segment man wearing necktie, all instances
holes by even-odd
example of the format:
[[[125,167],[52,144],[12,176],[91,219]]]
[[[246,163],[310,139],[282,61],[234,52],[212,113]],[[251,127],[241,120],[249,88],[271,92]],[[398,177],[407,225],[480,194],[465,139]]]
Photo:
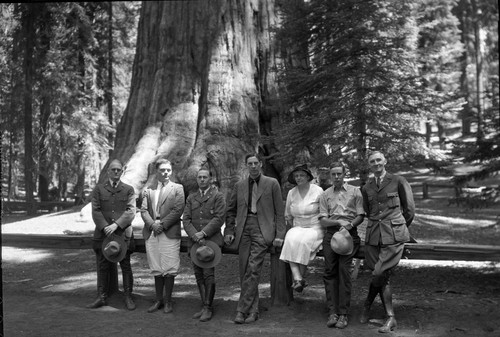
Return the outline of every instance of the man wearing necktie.
[[[186,205],[183,217],[183,223],[184,229],[191,240],[189,241],[188,252],[190,252],[193,244],[196,243],[204,244],[205,239],[215,243],[219,246],[223,246],[223,237],[221,232],[221,228],[224,222],[225,210],[226,206],[223,194],[214,187],[212,187],[212,175],[208,168],[201,168],[197,174],[197,182],[199,190],[189,195],[186,201]],[[197,312],[193,315],[193,319],[198,319],[203,322],[209,321],[212,318],[213,310],[212,306],[215,293],[215,267],[203,268],[197,265],[193,261],[193,268],[202,303],[202,310]]]
[[[278,180],[261,174],[262,162],[257,154],[247,154],[245,160],[249,175],[248,179],[243,179],[236,183],[233,189],[226,213],[226,225],[224,233],[224,240],[226,245],[233,245],[238,248],[241,291],[237,309],[237,313],[234,322],[238,324],[255,322],[259,317],[259,295],[258,288],[263,261],[268,250],[271,246],[281,247],[286,231],[284,216],[284,204]]]
[[[155,281],[155,291],[156,299],[153,304],[148,310],[149,314],[163,308],[165,313],[173,312],[172,296],[174,280],[178,273],[180,266],[181,218],[185,204],[184,192],[182,185],[175,183],[170,180],[172,173],[172,164],[166,159],[160,159],[155,162],[156,180],[144,191],[141,209],[141,216],[144,222],[143,235],[145,242],[147,260]]]
[[[110,162],[107,172],[108,178],[105,182],[96,186],[92,192],[91,198],[92,208],[92,217],[96,226],[93,237],[93,249],[96,255],[98,272],[98,298],[86,307],[91,308],[98,308],[107,304],[107,300],[109,289],[109,274],[114,263],[107,260],[103,255],[102,246],[104,238],[108,236],[118,235],[124,237],[128,249],[124,258],[119,262],[121,267],[123,279],[123,285],[127,310],[134,310],[136,307],[132,298],[133,280],[133,276],[130,261],[130,256],[134,249],[134,244],[133,233],[131,224],[135,216],[135,193],[133,187],[120,181],[123,170],[123,166],[121,162],[115,159]]]
[[[378,331],[384,333],[394,330],[397,326],[392,303],[392,291],[390,285],[390,275],[398,264],[402,256],[404,248],[404,243],[411,241],[408,229],[414,218],[415,212],[415,206],[411,187],[404,177],[387,173],[385,169],[387,161],[384,155],[379,152],[373,152],[368,158],[369,166],[374,175],[362,188],[363,205],[368,221],[365,240],[365,264],[372,272],[372,278],[362,314],[360,320],[362,324],[368,322],[370,307],[378,293],[379,294],[388,317],[384,325]]]

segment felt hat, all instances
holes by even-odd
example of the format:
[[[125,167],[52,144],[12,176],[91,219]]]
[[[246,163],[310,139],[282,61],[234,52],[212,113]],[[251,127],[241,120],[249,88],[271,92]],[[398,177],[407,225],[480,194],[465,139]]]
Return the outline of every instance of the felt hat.
[[[120,262],[125,256],[127,252],[127,244],[122,236],[116,235],[111,235],[113,236],[106,237],[103,242],[102,247],[103,254],[106,259],[111,262]]]
[[[348,230],[342,229],[333,235],[330,243],[332,250],[336,253],[340,255],[348,255],[352,254],[354,247],[353,240]]]
[[[193,263],[202,268],[211,268],[215,266],[220,262],[222,255],[221,249],[215,242],[208,240],[204,240],[204,244],[196,243],[191,247],[190,254],[191,259]]]
[[[292,184],[296,185],[296,182],[294,177],[294,173],[298,171],[302,171],[306,173],[308,176],[308,180],[310,181],[314,179],[314,178],[310,170],[308,169],[307,164],[302,164],[304,165],[299,165],[297,166],[289,173],[288,178],[287,180]]]

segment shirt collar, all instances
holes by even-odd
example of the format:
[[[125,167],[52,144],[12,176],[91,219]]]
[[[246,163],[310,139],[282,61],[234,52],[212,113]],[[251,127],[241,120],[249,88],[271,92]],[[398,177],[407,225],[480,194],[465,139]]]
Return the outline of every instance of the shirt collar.
[[[262,174],[260,174],[254,179],[249,176],[248,179],[249,183],[250,182],[254,181],[258,184],[260,180]]]
[[[115,181],[114,183],[110,178],[109,180],[110,186],[114,186]],[[120,180],[119,179],[116,183],[117,185],[117,187],[120,182]]]

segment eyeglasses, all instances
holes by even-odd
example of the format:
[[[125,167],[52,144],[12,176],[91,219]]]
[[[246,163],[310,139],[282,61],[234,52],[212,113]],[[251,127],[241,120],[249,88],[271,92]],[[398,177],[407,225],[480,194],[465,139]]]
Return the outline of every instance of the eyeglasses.
[[[110,171],[115,172],[120,172],[123,170],[121,169],[113,168],[115,169],[110,169]]]

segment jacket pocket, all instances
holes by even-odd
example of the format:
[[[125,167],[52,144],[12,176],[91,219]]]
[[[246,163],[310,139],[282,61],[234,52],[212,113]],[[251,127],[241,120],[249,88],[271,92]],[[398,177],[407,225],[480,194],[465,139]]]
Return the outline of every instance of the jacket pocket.
[[[400,206],[400,202],[399,195],[397,192],[392,192],[394,193],[387,193],[388,203],[388,207],[391,208],[395,208]]]
[[[404,220],[398,219],[394,219],[396,220],[391,220],[391,224],[394,237],[395,242],[408,242],[410,239],[409,231]]]

